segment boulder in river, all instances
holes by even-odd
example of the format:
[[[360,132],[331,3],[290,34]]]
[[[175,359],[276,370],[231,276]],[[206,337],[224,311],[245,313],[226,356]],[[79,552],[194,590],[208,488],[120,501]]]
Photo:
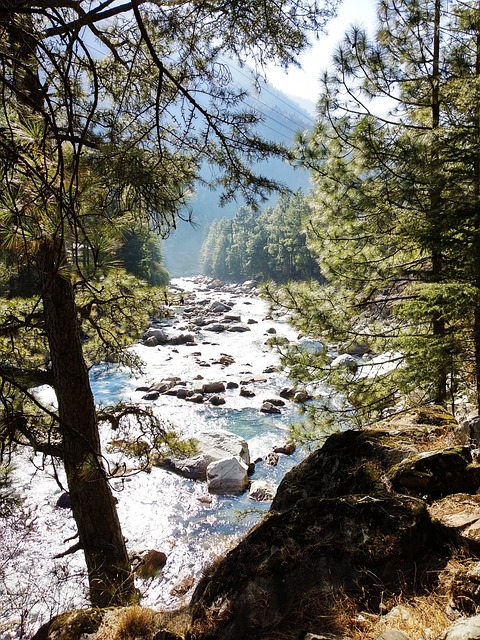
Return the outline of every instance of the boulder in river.
[[[185,399],[189,402],[195,403],[196,404],[200,404],[204,402],[204,397],[202,393],[193,393],[193,395],[187,395]]]
[[[207,484],[209,492],[215,494],[240,494],[245,490],[248,485],[248,465],[240,458],[236,456],[232,456],[210,463],[207,468]]]
[[[248,326],[240,324],[236,324],[227,327],[227,331],[240,333],[247,332],[251,331],[251,330]]]
[[[167,561],[166,553],[152,549],[135,556],[136,561],[134,568],[135,572],[140,578],[149,579],[158,575],[165,565]]]
[[[143,340],[146,345],[149,339],[154,339],[156,345],[161,344],[165,344],[167,341],[167,334],[163,328],[155,327],[149,327],[143,335]],[[150,346],[154,346],[153,341],[147,344]]]
[[[268,401],[264,401],[260,409],[261,413],[272,414],[281,414],[281,410],[276,406],[270,402]]]
[[[223,313],[230,311],[232,307],[229,305],[225,303],[218,301],[213,301],[209,306],[208,304],[208,308],[210,312],[218,314]]]
[[[331,368],[343,367],[348,369],[352,371],[356,371],[358,367],[358,363],[357,359],[353,356],[349,354],[345,353],[346,354],[341,354],[334,358],[330,364]]]
[[[250,463],[250,456],[247,442],[243,438],[225,430],[218,429],[214,431],[206,431],[198,433],[194,436],[199,454],[183,459],[169,458],[167,462],[168,466],[181,475],[185,477],[197,480],[207,480],[207,467],[211,462],[220,460],[229,457],[237,457],[243,461],[247,467]]]
[[[254,480],[251,484],[249,491],[249,498],[256,502],[270,501],[274,498],[276,489],[268,482],[263,480]]]
[[[202,389],[203,393],[216,393],[223,392],[226,390],[225,383],[221,381],[214,381],[212,382],[208,382],[204,384],[203,385]]]
[[[221,323],[214,323],[207,326],[205,330],[216,333],[221,333],[226,330],[225,329],[225,325]]]
[[[279,446],[273,447],[273,451],[278,454],[288,455],[288,456],[293,454],[296,450],[296,446],[294,442],[290,441],[287,442]]]

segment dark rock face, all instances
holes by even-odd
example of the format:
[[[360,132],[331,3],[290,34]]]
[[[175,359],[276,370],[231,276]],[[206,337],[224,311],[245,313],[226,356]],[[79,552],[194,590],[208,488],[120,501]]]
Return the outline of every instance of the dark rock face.
[[[343,495],[381,493],[390,491],[385,475],[386,470],[406,457],[410,451],[392,445],[392,440],[386,431],[355,431],[351,430],[331,435],[326,441],[322,448],[316,451],[287,474],[280,485],[271,507],[273,511],[283,511],[294,506],[299,499],[314,496],[329,498]]]
[[[386,477],[387,470],[412,453],[410,449],[395,445],[387,431],[348,431],[330,436],[323,446],[285,476],[272,503],[271,515],[255,529],[208,575],[203,578],[193,596],[190,640],[234,640],[260,638],[270,640],[280,636],[292,640],[304,637],[307,631],[325,632],[324,615],[335,607],[335,594],[346,593],[372,599],[379,592],[378,585],[392,585],[411,572],[434,545],[435,533],[425,503],[414,497],[395,494]]]
[[[389,474],[393,485],[396,490],[421,495],[427,494],[434,497],[438,497],[458,493],[474,493],[480,488],[480,467],[473,463],[471,451],[469,447],[458,447],[441,451],[424,453],[402,462],[391,470]]]
[[[67,492],[63,492],[57,500],[56,505],[59,508],[65,509],[67,508],[71,508],[71,503],[70,494]]]
[[[399,588],[421,567],[448,560],[452,545],[476,552],[480,547],[480,496],[474,496],[480,476],[480,466],[474,462],[469,447],[452,447],[457,422],[440,407],[427,407],[386,420],[369,429],[334,434],[317,450],[286,475],[277,490],[269,516],[215,567],[203,577],[194,593],[191,606],[192,623],[187,640],[296,640],[313,636],[328,636],[330,630],[328,621],[344,595],[374,607],[378,605],[383,591]],[[435,503],[438,496],[466,490],[470,495],[462,494]],[[477,588],[480,572],[472,575],[469,593]]]
[[[424,555],[431,544],[431,528],[426,508],[422,501],[406,496],[391,496],[377,497],[353,495],[332,499],[312,497],[302,499],[290,510],[270,516],[227,556],[213,573],[203,578],[195,592],[192,602],[193,623],[190,638],[206,640],[237,640],[251,638],[274,638],[277,632],[284,638],[301,638],[308,629],[301,628],[307,622],[310,628],[321,625],[322,602],[327,603],[335,592],[364,592],[380,581],[384,584],[395,582],[400,575],[410,572],[419,558]],[[212,625],[212,615],[217,623]]]

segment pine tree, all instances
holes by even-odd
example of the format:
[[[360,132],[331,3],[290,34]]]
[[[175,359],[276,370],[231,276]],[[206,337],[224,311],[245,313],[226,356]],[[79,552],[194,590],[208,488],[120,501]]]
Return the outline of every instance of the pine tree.
[[[390,353],[390,364],[375,368],[359,360],[356,366],[333,366],[327,348],[316,360],[298,352],[289,360],[295,374],[304,379],[327,380],[345,392],[347,412],[356,416],[373,414],[402,397],[408,402],[446,402],[448,381],[452,400],[460,382],[471,376],[479,380],[477,341],[478,290],[476,242],[478,238],[477,157],[478,113],[474,105],[478,104],[478,7],[432,0],[390,2],[378,2],[379,29],[372,41],[364,31],[352,28],[337,51],[332,70],[325,74],[315,133],[301,150],[303,162],[311,167],[314,183],[313,203],[314,211],[309,228],[309,243],[329,284],[324,286],[289,288],[278,294],[281,302],[292,310],[299,329],[319,337],[337,351]],[[480,407],[479,386],[474,400]]]

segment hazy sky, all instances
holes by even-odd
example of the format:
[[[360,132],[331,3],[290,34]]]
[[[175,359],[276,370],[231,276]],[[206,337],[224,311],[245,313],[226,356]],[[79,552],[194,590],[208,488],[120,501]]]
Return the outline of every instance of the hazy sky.
[[[316,102],[319,94],[319,78],[322,70],[328,66],[330,55],[332,51],[350,25],[354,24],[372,27],[376,24],[375,12],[376,0],[343,0],[336,19],[331,21],[327,26],[328,32],[326,36],[321,34],[319,41],[314,43],[313,47],[302,57],[302,70],[292,69],[286,74],[278,68],[269,68],[268,77],[271,84],[280,89],[286,93]]]

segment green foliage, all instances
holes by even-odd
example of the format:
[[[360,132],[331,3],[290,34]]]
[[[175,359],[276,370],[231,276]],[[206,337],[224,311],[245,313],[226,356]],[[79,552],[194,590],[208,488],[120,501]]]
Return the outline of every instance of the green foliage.
[[[201,269],[207,274],[223,279],[237,281],[253,278],[261,280],[272,279],[277,282],[321,277],[318,267],[306,245],[306,229],[311,211],[304,194],[299,193],[289,196],[281,196],[276,206],[267,208],[261,215],[250,207],[240,207],[232,221],[225,218],[213,221],[203,243],[201,253]]]
[[[174,455],[184,457],[194,455],[197,451],[195,441],[191,439],[186,440],[179,437],[175,432],[174,426],[167,421],[159,419],[150,408],[121,404],[103,409],[99,414],[99,421],[110,423],[115,435],[107,447],[109,451],[120,453],[131,459],[135,459],[139,469],[149,471],[152,465],[161,465],[167,456]],[[117,469],[115,475],[122,475],[122,469]]]
[[[86,560],[92,604],[99,607],[129,603],[136,594],[128,556],[102,461],[96,409],[88,378],[88,366],[98,359],[128,360],[124,347],[137,337],[151,310],[158,315],[160,293],[118,268],[118,252],[126,232],[149,229],[165,238],[180,217],[189,218],[187,207],[202,165],[212,167],[211,187],[221,186],[223,202],[241,195],[249,205],[282,186],[257,172],[255,164],[271,156],[287,157],[286,146],[259,137],[254,129],[261,117],[248,105],[246,92],[237,88],[223,65],[221,56],[233,56],[241,65],[248,57],[260,71],[268,61],[289,66],[308,44],[308,31],[317,32],[334,13],[337,2],[250,2],[216,5],[183,3],[161,4],[137,2],[127,5],[108,0],[99,4],[83,0],[76,2],[55,2],[50,8],[32,3],[3,3],[0,19],[0,272],[2,297],[0,301],[0,396],[2,437],[8,445],[23,444],[63,460],[78,530]],[[136,247],[141,278],[156,284],[167,282],[158,251],[145,236],[147,247]],[[42,405],[31,389],[44,382],[54,388],[58,407]],[[30,269],[38,276],[38,289],[11,279],[8,272],[16,269]],[[110,540],[105,549],[99,550],[98,538]],[[101,56],[90,43],[101,42]]]
[[[327,383],[343,395],[337,407],[327,397],[319,401],[322,416],[309,420],[314,429],[335,412],[353,422],[376,417],[401,399],[403,404],[452,401],[473,379],[475,400],[480,407],[480,233],[480,163],[474,152],[480,135],[479,82],[478,10],[457,2],[447,4],[441,0],[426,0],[414,3],[403,1],[397,3],[379,2],[380,27],[374,39],[358,28],[348,32],[335,55],[330,72],[325,72],[314,135],[299,140],[299,156],[313,175],[312,213],[307,230],[307,243],[329,284],[299,284],[267,291],[273,301],[291,312],[294,324],[303,334],[317,337],[325,346],[321,354],[308,354],[292,349],[285,354],[285,364],[295,379]],[[353,368],[334,362],[336,353],[368,353]],[[370,359],[383,353],[382,362]]]
[[[169,276],[167,271],[163,265],[163,260],[160,240],[156,234],[131,231],[127,231],[124,236],[121,248],[119,250],[118,255],[126,271],[145,281],[152,286],[167,286],[169,282]]]

